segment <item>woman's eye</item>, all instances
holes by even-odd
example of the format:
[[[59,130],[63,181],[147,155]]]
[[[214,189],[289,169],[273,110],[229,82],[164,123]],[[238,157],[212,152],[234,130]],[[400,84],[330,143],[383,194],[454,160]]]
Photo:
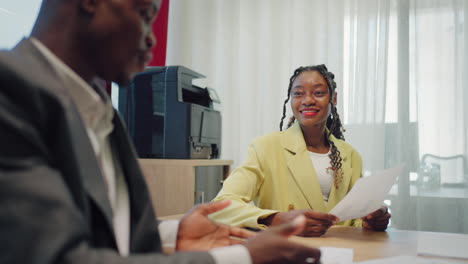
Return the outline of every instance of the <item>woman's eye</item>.
[[[293,96],[301,96],[302,94],[302,92],[295,91],[297,92],[293,92]]]
[[[314,96],[319,97],[321,97],[325,95],[327,93],[324,91],[315,91],[314,94]]]
[[[296,90],[291,93],[294,95],[303,95],[304,93],[304,92],[300,90]]]

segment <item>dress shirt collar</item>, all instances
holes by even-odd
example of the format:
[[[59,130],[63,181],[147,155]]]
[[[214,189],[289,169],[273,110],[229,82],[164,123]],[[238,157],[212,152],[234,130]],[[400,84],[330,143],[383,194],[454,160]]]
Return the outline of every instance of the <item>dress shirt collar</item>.
[[[64,82],[68,83],[73,82],[74,85],[67,87],[82,117],[89,116],[89,113],[96,113],[96,111],[99,111],[99,105],[103,103],[103,98],[84,80],[67,65],[54,54],[44,45],[38,40],[34,38],[30,38],[32,42],[51,64]],[[84,120],[87,126],[90,120]]]

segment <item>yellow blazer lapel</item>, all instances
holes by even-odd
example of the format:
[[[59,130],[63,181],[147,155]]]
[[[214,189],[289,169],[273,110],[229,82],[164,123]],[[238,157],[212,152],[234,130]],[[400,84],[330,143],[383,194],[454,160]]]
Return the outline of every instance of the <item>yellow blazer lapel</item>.
[[[286,152],[287,162],[288,168],[300,190],[310,206],[310,208],[316,211],[325,212],[325,206],[323,197],[314,168],[307,151],[306,146],[300,126],[296,123],[290,128],[284,132],[283,142],[283,146]],[[298,209],[306,209],[304,208],[295,208]]]

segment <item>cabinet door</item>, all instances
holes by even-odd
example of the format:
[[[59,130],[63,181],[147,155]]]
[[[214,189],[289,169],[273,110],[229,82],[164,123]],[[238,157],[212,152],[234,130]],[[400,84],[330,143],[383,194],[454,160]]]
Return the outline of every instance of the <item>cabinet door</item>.
[[[218,193],[221,189],[224,176],[224,170],[223,166],[200,166],[195,169],[195,204],[210,202]]]
[[[194,183],[195,177],[194,172],[194,168],[190,166],[161,166],[144,164],[142,167],[148,187],[152,202],[158,217],[185,213],[193,207],[194,203]]]

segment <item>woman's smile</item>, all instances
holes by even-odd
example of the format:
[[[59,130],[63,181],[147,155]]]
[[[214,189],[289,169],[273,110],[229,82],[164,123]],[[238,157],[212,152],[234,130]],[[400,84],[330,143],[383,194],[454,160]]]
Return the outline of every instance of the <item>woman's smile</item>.
[[[314,116],[318,114],[320,110],[311,108],[305,108],[299,111],[304,117],[310,117]]]

